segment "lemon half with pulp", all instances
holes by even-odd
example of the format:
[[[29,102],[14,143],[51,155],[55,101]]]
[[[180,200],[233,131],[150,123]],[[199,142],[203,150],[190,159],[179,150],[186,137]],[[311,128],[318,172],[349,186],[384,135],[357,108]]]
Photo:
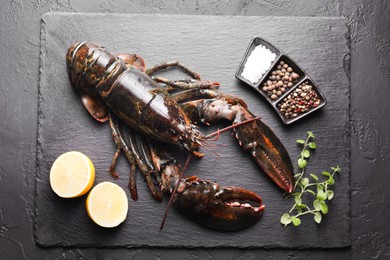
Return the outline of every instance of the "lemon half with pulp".
[[[103,227],[110,228],[115,227],[122,223],[126,218],[128,210],[128,200],[125,191],[119,186],[111,182],[102,182],[97,185],[92,189],[87,198],[86,205],[87,212],[89,217],[98,225]]]
[[[50,173],[50,183],[51,187],[55,193],[59,196],[63,198],[73,198],[81,196],[88,192],[92,186],[95,179],[95,170],[94,166],[92,162],[87,156],[80,152],[74,151],[70,151],[59,156],[54,162],[51,168]]]

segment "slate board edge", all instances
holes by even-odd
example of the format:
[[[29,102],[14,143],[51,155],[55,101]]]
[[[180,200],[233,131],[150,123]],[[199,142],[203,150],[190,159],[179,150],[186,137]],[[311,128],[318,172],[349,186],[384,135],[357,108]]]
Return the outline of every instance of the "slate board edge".
[[[43,97],[41,91],[41,87],[42,83],[45,64],[44,63],[44,57],[45,53],[42,46],[45,46],[46,38],[45,29],[46,23],[44,22],[44,18],[45,14],[41,17],[40,26],[40,53],[39,62],[38,99],[38,107],[37,116],[38,120],[37,124],[37,142],[36,161],[35,184],[35,189],[34,193],[35,198],[34,203],[34,226],[33,224],[34,229],[33,234],[36,245],[42,246],[41,242],[39,241],[37,220],[39,212],[37,204],[38,202],[38,174],[40,170],[40,161],[39,159],[42,154],[41,132],[41,128],[43,119],[42,106],[42,101]]]
[[[351,167],[352,143],[352,129],[353,123],[352,125],[351,100],[351,93],[352,89],[351,80],[351,60],[352,46],[351,48],[352,41],[350,31],[351,29],[346,20],[343,17],[347,31],[344,36],[345,37],[348,50],[348,54],[343,58],[344,62],[343,66],[344,72],[348,79],[348,89],[347,93],[349,104],[348,102],[348,107],[347,111],[348,115],[348,122],[346,122],[348,131],[347,136],[347,141],[348,147],[345,152],[348,163],[348,170],[349,176],[348,174],[349,194],[349,247],[353,246],[352,245],[352,199],[351,193],[352,191],[352,178],[351,174],[352,174],[351,170],[352,166]]]
[[[141,248],[150,248],[161,249],[165,248],[186,249],[222,249],[227,248],[250,249],[267,249],[290,250],[306,250],[329,249],[338,249],[336,250],[351,248],[351,243],[346,243],[337,247],[333,246],[329,246],[325,245],[320,247],[316,246],[284,246],[272,244],[259,246],[235,246],[235,247],[223,245],[211,246],[178,245],[176,244],[160,246],[142,244],[114,245],[107,246],[90,244],[83,244],[71,245],[64,243],[57,243],[51,244],[47,243],[43,243],[39,240],[35,240],[36,245],[42,248],[68,248],[75,249],[90,248],[109,249],[132,248],[130,249]]]
[[[138,17],[136,16],[143,17],[176,17],[201,17],[207,19],[227,19],[225,18],[233,19],[236,17],[243,17],[251,19],[258,19],[262,17],[273,18],[271,17],[280,18],[296,19],[298,20],[304,18],[310,20],[321,20],[325,18],[328,20],[337,20],[344,21],[345,26],[348,28],[348,35],[349,33],[349,28],[344,18],[343,17],[329,16],[292,16],[288,17],[284,16],[255,16],[233,15],[225,15],[221,16],[217,15],[204,15],[172,14],[135,14],[113,13],[98,13],[60,12],[48,12],[43,14],[41,18],[41,22],[45,23],[46,18],[62,16],[69,16],[92,17],[106,16],[121,17],[127,17],[131,16]],[[41,32],[42,35],[42,29]]]
[[[97,16],[142,16],[157,16],[155,15],[133,14],[130,15],[126,14],[103,14],[81,13],[50,12],[43,15],[41,22],[41,39],[40,62],[39,78],[38,97],[38,121],[37,154],[37,158],[42,155],[42,144],[40,140],[40,131],[44,118],[41,109],[41,103],[44,97],[42,96],[40,87],[42,83],[42,77],[45,66],[45,52],[42,47],[46,43],[45,30],[45,17],[54,15],[85,15],[90,17]],[[125,246],[121,245],[105,246],[87,244],[69,245],[65,243],[50,244],[50,243],[43,244],[37,236],[37,224],[34,220],[34,239],[37,245],[44,248],[49,247],[78,248],[94,247],[99,248],[151,248],[149,247],[158,248],[172,247],[179,248],[210,248],[207,246],[180,246],[176,245],[152,246],[144,244],[130,244]],[[350,111],[350,103],[349,103],[347,112],[349,121],[348,122],[348,130],[346,134],[347,139],[346,143],[348,147],[345,152],[348,161],[349,169],[349,172],[351,167],[350,163],[351,143],[351,130],[350,126],[351,122]],[[299,247],[283,246],[272,244],[268,245],[256,246],[239,246],[239,248],[251,248],[288,249],[299,248],[312,249],[319,248],[316,246],[309,246]],[[350,93],[351,89],[349,73],[345,71],[348,71],[344,66],[344,71],[347,75],[349,84],[347,93],[349,102],[350,102]],[[37,159],[36,171],[36,179],[35,196],[37,199],[37,187],[38,177],[37,173],[40,168],[39,161]],[[347,243],[336,248],[346,248],[351,246],[351,237]],[[193,17],[197,15],[157,15],[160,16],[177,16],[184,17],[186,16]],[[35,198],[35,219],[39,213]],[[213,248],[226,248],[231,246],[218,245],[210,247]],[[321,19],[321,17],[306,17],[314,20]],[[345,20],[340,17],[332,17],[332,19]],[[325,246],[320,247],[323,248],[334,248],[334,246]],[[351,176],[349,176],[349,189],[351,186]],[[210,17],[214,18],[218,16],[201,16],[206,18]],[[351,221],[349,218],[349,228],[351,229]],[[217,17],[223,19],[227,16]],[[350,56],[350,44],[348,47]],[[293,17],[298,19],[303,17]],[[258,16],[254,16],[255,18],[259,18]],[[351,199],[348,203],[351,204]],[[349,198],[351,195],[349,192]],[[351,230],[349,231],[351,236]],[[348,44],[350,43],[348,39]]]

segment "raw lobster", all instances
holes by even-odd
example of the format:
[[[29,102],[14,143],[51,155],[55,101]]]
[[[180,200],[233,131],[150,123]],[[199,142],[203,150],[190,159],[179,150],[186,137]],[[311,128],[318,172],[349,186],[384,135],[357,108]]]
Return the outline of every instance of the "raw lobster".
[[[205,226],[212,229],[230,231],[239,230],[250,226],[258,221],[262,216],[264,208],[261,197],[253,192],[242,188],[234,187],[221,187],[218,183],[202,180],[196,176],[191,176],[180,179],[179,176],[180,164],[165,151],[146,138],[135,133],[130,133],[128,142],[124,141],[124,137],[119,137],[123,145],[125,153],[129,150],[142,162],[140,167],[148,169],[145,176],[148,181],[149,187],[152,193],[157,200],[162,200],[161,192],[169,194],[178,186],[177,192],[173,195],[174,206],[183,214]],[[110,115],[110,122],[115,134],[120,132],[121,123],[115,115]],[[160,189],[156,189],[152,180],[153,176],[160,185]],[[130,147],[126,147],[128,143]]]
[[[137,134],[129,134],[133,137],[126,141],[117,124],[121,121],[143,135],[155,140],[173,144],[198,157],[204,156],[197,150],[207,139],[192,122],[199,121],[206,123],[226,119],[236,123],[242,122],[255,117],[247,109],[245,102],[238,98],[213,90],[220,85],[215,82],[201,81],[198,74],[177,62],[163,63],[146,70],[144,61],[139,55],[127,54],[113,55],[100,46],[91,42],[75,43],[70,47],[66,57],[69,76],[72,86],[81,93],[82,102],[90,114],[99,121],[103,122],[109,119],[114,139],[118,149],[111,164],[110,171],[113,176],[117,176],[115,169],[116,160],[122,150],[132,166],[129,186],[133,199],[137,199],[135,183],[135,163],[144,175],[155,198],[161,201],[161,193],[154,186],[150,174],[152,156],[146,156],[142,159],[135,143]],[[220,229],[235,229],[247,227],[257,221],[261,216],[263,208],[260,197],[252,192],[241,188],[220,188],[219,185],[201,181],[196,177],[183,179],[179,193],[175,195],[174,204],[183,209],[195,211],[190,213],[196,220],[209,227]],[[243,148],[251,153],[258,164],[277,185],[288,192],[292,192],[294,186],[293,167],[289,156],[282,143],[260,119],[235,128],[236,136]],[[154,72],[170,67],[178,67],[193,78],[189,80],[172,81],[159,77],[150,77]],[[158,176],[162,191],[172,191],[172,181],[162,181],[168,175],[173,182],[179,181],[175,174],[166,175],[158,165]],[[220,200],[221,189],[228,195],[224,198],[236,198],[236,202],[223,201],[217,209],[214,205]],[[211,197],[196,196],[201,191],[208,191]],[[168,92],[177,88],[188,90],[172,94]],[[233,218],[231,213],[232,209],[238,217]],[[204,208],[213,209],[213,213],[207,212]],[[243,204],[239,201],[251,201]],[[203,205],[196,208],[192,205]],[[159,83],[166,84],[163,88]]]

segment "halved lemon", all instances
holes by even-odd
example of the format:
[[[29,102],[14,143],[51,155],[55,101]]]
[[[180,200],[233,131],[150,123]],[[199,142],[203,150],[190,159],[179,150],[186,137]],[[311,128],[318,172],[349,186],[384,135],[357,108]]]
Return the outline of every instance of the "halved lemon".
[[[122,223],[126,218],[128,210],[128,200],[125,191],[119,186],[111,182],[102,182],[97,185],[93,188],[89,194],[86,202],[86,206],[87,212],[89,216],[94,222],[100,226],[104,227],[109,228],[115,227]]]
[[[54,162],[51,168],[50,173],[50,184],[54,192],[59,196],[65,198],[73,198],[81,196],[88,192],[92,186],[94,182],[95,176],[95,170],[94,166],[92,162],[87,156],[80,152],[74,151],[70,151],[59,156]]]

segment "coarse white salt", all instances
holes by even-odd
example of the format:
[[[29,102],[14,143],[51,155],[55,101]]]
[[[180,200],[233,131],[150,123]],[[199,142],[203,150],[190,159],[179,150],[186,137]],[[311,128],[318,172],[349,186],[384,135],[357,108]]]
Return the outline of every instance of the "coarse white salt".
[[[251,53],[248,58],[244,66],[241,76],[250,81],[254,83],[258,82],[265,72],[270,68],[272,63],[276,59],[276,54],[264,46],[259,44]]]

